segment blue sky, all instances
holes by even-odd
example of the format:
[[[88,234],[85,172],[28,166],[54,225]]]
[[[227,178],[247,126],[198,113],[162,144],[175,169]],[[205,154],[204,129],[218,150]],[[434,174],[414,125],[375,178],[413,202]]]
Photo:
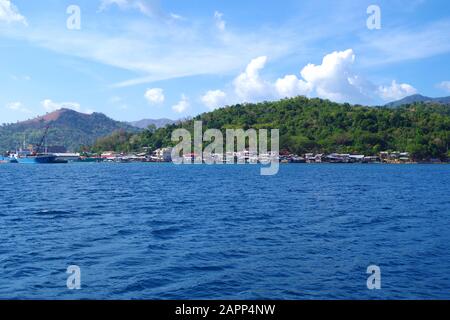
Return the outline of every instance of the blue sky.
[[[127,121],[165,117],[175,119],[191,116],[229,104],[276,99],[299,95],[327,98],[333,101],[378,105],[416,93],[432,96],[450,95],[450,7],[448,0],[332,1],[306,1],[162,0],[50,0],[40,1],[18,0],[0,0],[0,96],[1,124],[23,120],[63,107],[71,108],[85,113],[101,112],[115,119]],[[369,29],[366,24],[373,11],[367,12],[369,5],[377,5],[381,11],[381,29]],[[76,5],[80,11],[80,29],[67,28],[67,21],[76,22],[78,17],[66,12],[70,5]]]

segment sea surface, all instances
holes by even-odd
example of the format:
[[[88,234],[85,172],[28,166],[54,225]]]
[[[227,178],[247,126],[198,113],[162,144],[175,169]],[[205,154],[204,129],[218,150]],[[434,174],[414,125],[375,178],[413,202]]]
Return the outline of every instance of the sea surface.
[[[0,299],[423,299],[450,299],[450,165],[282,165],[277,176],[261,176],[258,165],[178,166],[170,164],[108,164],[16,165],[0,165]],[[370,264],[381,267],[381,290],[368,290],[366,284]],[[66,285],[70,264],[81,268],[81,290],[69,290]]]

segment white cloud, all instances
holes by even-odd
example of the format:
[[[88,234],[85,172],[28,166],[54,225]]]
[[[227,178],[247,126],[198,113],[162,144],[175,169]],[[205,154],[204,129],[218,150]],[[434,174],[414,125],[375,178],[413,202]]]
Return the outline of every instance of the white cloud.
[[[307,96],[311,93],[312,89],[312,85],[300,79],[295,75],[286,75],[285,77],[277,80],[275,84],[275,88],[279,97],[284,98],[288,98],[298,96],[300,95]]]
[[[150,2],[149,1],[141,0],[101,0],[100,9],[98,10],[102,11],[106,10],[110,6],[114,5],[118,6],[121,10],[128,9],[135,9],[146,15],[150,16],[154,14],[154,8]]]
[[[265,66],[268,58],[264,56],[252,60],[247,67],[245,72],[239,75],[234,81],[235,94],[239,102],[255,102],[268,99],[292,97],[301,95],[308,96],[316,96],[338,102],[363,103],[369,103],[374,99],[376,87],[353,71],[353,64],[355,60],[355,56],[352,49],[339,52],[337,51],[326,55],[323,59],[320,65],[309,64],[302,69],[301,73],[302,79],[295,75],[286,75],[278,79],[273,83],[261,78],[260,73]]]
[[[205,106],[206,106],[212,110],[222,106],[225,102],[227,96],[225,92],[221,90],[212,90],[207,92],[206,93],[206,94],[201,97],[201,100]]]
[[[442,89],[448,92],[450,92],[450,81],[445,81],[441,82],[439,85],[438,83],[438,88]]]
[[[267,56],[262,56],[252,60],[248,65],[245,72],[241,73],[233,82],[236,95],[240,99],[244,102],[253,102],[265,97],[270,90],[270,84],[263,80],[260,76],[260,72],[265,66],[267,62]]]
[[[219,90],[209,92],[201,98],[205,105],[214,105],[215,94],[222,92],[227,95],[227,101],[239,103],[244,102],[258,102],[278,98],[287,98],[301,95],[306,96],[314,96],[336,102],[358,104],[372,105],[388,100],[399,99],[417,92],[415,88],[406,83],[398,84],[394,80],[390,86],[377,86],[354,70],[354,64],[356,57],[352,49],[338,51],[325,55],[320,65],[308,64],[300,71],[301,79],[296,75],[286,75],[278,79],[274,83],[261,77],[260,73],[267,63],[267,57],[263,56],[252,60],[248,65],[245,71],[238,76],[233,82],[234,92],[229,94]]]
[[[399,100],[406,97],[417,93],[417,90],[413,87],[411,85],[402,83],[403,84],[399,84],[394,80],[390,86],[380,86],[379,89],[379,94],[383,100],[388,101]]]
[[[237,77],[234,81],[235,94],[240,102],[254,102],[274,98],[279,98],[292,97],[300,95],[310,96],[312,95],[338,102],[367,103],[372,99],[375,94],[376,87],[353,71],[353,64],[355,60],[355,55],[351,49],[339,52],[337,51],[326,55],[323,59],[320,65],[309,64],[302,69],[300,78],[295,75],[286,75],[272,83],[261,78],[260,73],[265,66],[268,58],[264,56],[252,60],[244,72]]]
[[[145,93],[145,97],[147,101],[151,104],[162,104],[165,100],[164,92],[163,89],[159,88],[151,88],[153,89],[148,89]]]
[[[80,104],[76,102],[65,102],[59,103],[55,102],[50,99],[46,99],[41,102],[41,104],[47,112],[50,112],[55,111],[61,109],[70,109],[80,112],[81,108]]]
[[[216,25],[217,28],[221,31],[225,31],[226,27],[226,23],[223,19],[223,13],[219,12],[220,11],[215,11],[214,16],[215,21]]]
[[[174,13],[170,13],[169,17],[173,19],[173,20],[177,20],[184,21],[185,19],[184,17],[178,14]]]
[[[202,75],[229,75],[242,68],[243,64],[263,52],[275,59],[288,53],[294,41],[282,30],[264,30],[263,36],[259,30],[221,33],[211,34],[210,21],[196,20],[179,21],[167,15],[153,19],[145,17],[133,17],[125,16],[121,23],[112,25],[106,23],[110,17],[106,15],[99,15],[96,27],[85,32],[67,34],[66,28],[58,28],[51,20],[49,24],[37,25],[32,29],[28,28],[27,32],[20,30],[0,29],[0,35],[24,41],[38,47],[42,47],[58,53],[81,58],[125,70],[132,71],[136,76],[130,79],[125,79],[112,85],[116,87],[124,87],[153,82],[178,78]]]
[[[9,23],[15,23],[13,22],[22,23],[23,25],[27,25],[27,21],[25,17],[19,13],[18,8],[9,0],[0,0],[0,22],[3,21]]]
[[[356,57],[352,49],[342,51],[338,51],[328,54],[324,57],[321,65],[308,64],[301,72],[302,76],[314,90],[316,95],[321,98],[329,99],[336,102],[345,102],[361,104],[372,104],[381,100],[385,101],[396,100],[417,93],[416,89],[410,85],[405,83],[399,84],[394,80],[390,86],[377,86],[358,73],[354,69],[354,64]]]
[[[0,34],[26,41],[33,45],[46,48],[56,52],[85,59],[134,72],[132,79],[124,79],[114,86],[121,87],[169,79],[201,75],[230,75],[241,69],[244,63],[257,56],[266,55],[275,60],[288,56],[295,52],[302,53],[302,59],[312,59],[320,48],[317,44],[329,41],[342,34],[355,34],[357,38],[352,48],[361,53],[364,65],[420,58],[450,52],[450,19],[426,25],[418,24],[411,33],[411,27],[389,28],[380,33],[368,33],[356,23],[342,23],[342,12],[346,14],[346,22],[359,17],[358,10],[354,10],[355,4],[343,1],[327,5],[328,9],[317,15],[316,6],[306,6],[302,12],[293,12],[295,19],[285,21],[277,28],[262,24],[257,28],[250,29],[247,25],[235,32],[226,28],[227,32],[217,32],[211,36],[211,18],[195,20],[181,23],[169,14],[163,15],[163,19],[147,19],[147,17],[124,16],[120,23],[114,24],[106,23],[110,17],[106,15],[98,15],[97,26],[82,33],[71,33],[69,37],[65,28],[59,28],[54,19],[50,19],[48,24],[35,25],[33,30],[22,31],[0,30]],[[113,5],[123,9],[137,9],[146,12],[154,12],[159,10],[157,1],[131,0],[102,0],[100,7],[104,10]],[[414,50],[404,50],[404,48],[414,48]]]
[[[370,32],[361,37],[362,43],[355,46],[357,50],[367,53],[363,57],[362,62],[364,65],[373,66],[426,58],[450,52],[450,19],[435,21],[425,25],[419,25],[415,26],[399,24],[403,26],[397,28],[393,27],[383,28],[383,32],[374,33]],[[410,50],[405,50],[405,48],[414,48]]]
[[[323,98],[338,102],[343,102],[362,103],[367,102],[370,97],[367,93],[369,88],[364,88],[365,81],[353,71],[353,65],[356,57],[352,49],[342,51],[338,51],[325,55],[320,65],[309,64],[302,69],[301,74],[303,78],[307,82],[313,87],[317,96]]]
[[[7,108],[11,110],[23,113],[31,113],[31,110],[30,110],[24,106],[21,102],[11,102],[6,105]]]
[[[190,106],[190,103],[188,97],[187,97],[183,94],[180,101],[175,105],[171,109],[177,113],[182,113],[186,111]]]

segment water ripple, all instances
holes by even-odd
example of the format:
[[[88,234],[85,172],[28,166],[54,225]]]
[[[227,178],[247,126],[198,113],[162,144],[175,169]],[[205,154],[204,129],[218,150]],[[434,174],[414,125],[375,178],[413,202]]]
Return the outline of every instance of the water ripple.
[[[0,299],[234,299],[386,299],[449,298],[450,242],[450,166],[380,166],[286,165],[276,177],[260,177],[258,166],[175,166],[168,164],[90,165],[74,164],[65,166],[0,166],[2,180],[0,204]],[[380,265],[383,273],[383,290],[375,292],[366,289],[366,267],[372,264]],[[79,265],[82,270],[82,290],[69,291],[66,287],[68,265]]]

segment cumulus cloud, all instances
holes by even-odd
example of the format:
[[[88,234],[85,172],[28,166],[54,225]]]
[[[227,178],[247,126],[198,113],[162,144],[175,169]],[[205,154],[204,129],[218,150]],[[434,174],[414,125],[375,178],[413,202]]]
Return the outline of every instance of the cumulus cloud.
[[[175,105],[171,109],[177,113],[182,113],[186,111],[190,106],[190,103],[188,97],[187,97],[183,94],[180,101]]]
[[[441,82],[439,85],[438,83],[438,88],[442,89],[448,92],[450,92],[450,81],[445,81]]]
[[[279,79],[274,84],[261,78],[260,72],[265,66],[268,60],[266,56],[261,56],[251,61],[246,68],[245,72],[241,73],[234,81],[234,87],[237,98],[246,102],[253,102],[273,98],[280,98],[291,97],[301,95],[307,95],[312,91],[312,85],[294,75],[287,75]]]
[[[354,73],[353,66],[355,58],[352,48],[344,51],[337,51],[326,55],[320,65],[309,64],[302,69],[300,73],[302,78],[300,78],[295,75],[287,75],[279,79],[272,83],[261,78],[260,73],[267,63],[267,57],[263,56],[252,60],[244,72],[237,77],[234,81],[234,85],[236,96],[242,101],[249,102],[260,101],[265,99],[291,97],[302,95],[308,96],[315,94],[316,96],[338,102],[349,102],[360,103],[367,102],[374,93],[375,87],[360,76]]]
[[[148,89],[145,93],[145,97],[147,101],[151,104],[162,104],[165,100],[164,92],[163,89],[159,88],[151,88],[153,89]]]
[[[206,92],[206,94],[201,97],[201,100],[205,106],[212,110],[222,106],[225,102],[227,96],[225,92],[221,90],[213,90]]]
[[[388,86],[377,86],[353,69],[356,57],[352,49],[342,51],[336,51],[324,56],[321,63],[317,65],[311,63],[302,68],[299,77],[293,74],[284,76],[273,82],[263,79],[260,74],[267,62],[267,56],[262,56],[252,60],[245,69],[233,82],[234,93],[227,95],[227,100],[235,102],[256,102],[276,98],[287,98],[301,95],[306,96],[315,96],[337,102],[346,102],[356,104],[374,104],[384,101],[399,99],[418,92],[413,86],[405,83],[398,84],[395,80]],[[214,97],[214,90],[206,93],[202,100],[205,104]]]
[[[63,102],[59,103],[55,102],[50,99],[46,99],[41,102],[41,104],[47,112],[50,112],[55,111],[61,109],[70,109],[80,112],[81,108],[80,104],[76,102]]]
[[[238,98],[245,102],[252,102],[260,99],[265,97],[270,90],[270,84],[263,80],[260,76],[260,72],[265,66],[267,62],[267,56],[262,56],[252,60],[246,68],[245,72],[241,73],[234,81],[235,92]]]
[[[365,102],[370,98],[367,94],[368,88],[364,87],[365,81],[358,75],[353,72],[353,67],[356,57],[352,49],[342,51],[338,51],[325,55],[320,65],[309,64],[302,69],[301,74],[304,79],[313,87],[317,96],[323,98],[338,102],[350,102],[361,103]]]
[[[223,13],[219,12],[220,11],[215,11],[214,16],[216,27],[221,31],[225,31],[226,27],[226,23],[223,19]]]
[[[344,102],[364,104],[371,104],[381,99],[385,101],[397,100],[418,92],[414,87],[405,83],[398,84],[394,79],[390,86],[377,86],[356,72],[353,67],[356,57],[352,49],[343,51],[336,51],[326,55],[320,65],[309,64],[302,69],[301,73],[302,77],[311,85],[318,97],[328,99],[337,102]]]
[[[275,84],[275,88],[279,97],[286,98],[302,95],[307,96],[309,95],[312,89],[312,85],[300,79],[295,75],[286,75],[285,77],[277,80]]]
[[[379,89],[379,93],[382,99],[386,101],[399,100],[406,97],[417,93],[417,90],[415,88],[408,84],[403,83],[401,84],[398,83],[394,80],[390,86],[380,86]]]
[[[22,25],[27,25],[27,21],[25,17],[19,13],[18,8],[9,0],[0,0],[0,22],[3,21],[9,23],[15,23],[13,22],[24,24]]]
[[[23,113],[30,113],[31,111],[27,108],[20,102],[11,102],[6,105],[7,108],[11,110]]]

